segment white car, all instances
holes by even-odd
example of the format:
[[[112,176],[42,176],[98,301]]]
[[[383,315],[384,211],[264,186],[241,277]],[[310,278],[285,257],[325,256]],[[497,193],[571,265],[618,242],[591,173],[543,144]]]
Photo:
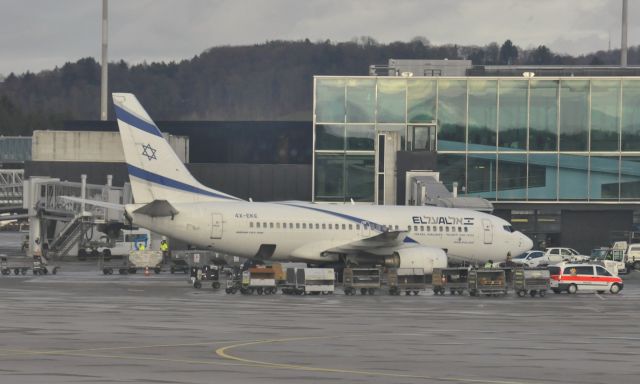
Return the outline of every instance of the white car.
[[[544,258],[544,252],[540,251],[531,250],[519,255],[512,259],[512,263],[522,265],[526,267],[537,267]]]
[[[591,257],[584,255],[582,255],[577,251],[575,249],[563,247],[552,247],[546,249],[545,254],[545,263],[541,262],[540,265],[547,265],[556,264],[562,262],[568,262],[577,263],[589,261]]]

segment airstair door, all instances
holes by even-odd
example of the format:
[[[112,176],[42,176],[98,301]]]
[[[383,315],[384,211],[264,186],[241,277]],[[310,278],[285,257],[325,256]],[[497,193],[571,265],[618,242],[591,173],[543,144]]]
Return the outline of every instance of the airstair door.
[[[491,244],[493,239],[492,224],[490,220],[486,219],[482,219],[483,228],[484,244]]]
[[[213,239],[218,239],[222,238],[223,230],[223,219],[222,214],[216,213],[212,213],[211,230],[210,238]]]

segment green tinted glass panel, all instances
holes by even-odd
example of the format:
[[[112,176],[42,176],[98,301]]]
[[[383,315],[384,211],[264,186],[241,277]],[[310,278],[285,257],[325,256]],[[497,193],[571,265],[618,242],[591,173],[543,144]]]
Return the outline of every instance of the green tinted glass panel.
[[[409,79],[407,82],[407,104],[408,121],[414,123],[429,123],[436,120],[436,80],[416,79]]]
[[[345,146],[345,125],[340,125],[323,124],[319,125],[316,125],[316,149],[321,150],[344,150]]]
[[[439,122],[438,145],[438,150],[457,150],[464,149],[465,145],[466,115],[466,80],[439,80],[438,87],[439,91],[438,104],[438,118]]]
[[[469,111],[468,124],[468,134],[469,150],[488,150],[495,151],[496,141],[497,117],[497,80],[475,80],[469,80],[468,86],[469,90],[469,103],[468,107]]]
[[[458,182],[458,189],[461,193],[466,190],[466,178],[465,174],[466,166],[465,154],[439,154],[437,157],[437,168],[440,173],[440,176],[443,184],[451,191],[453,182]]]
[[[346,155],[346,200],[352,199],[355,201],[374,202],[374,190],[375,186],[374,181],[375,174],[374,169],[374,155]]]
[[[590,160],[590,200],[617,200],[619,195],[619,157],[592,156]]]
[[[500,80],[499,101],[500,106],[499,117],[499,150],[503,151],[514,150],[526,150],[527,146],[527,106],[528,102],[527,98],[528,86],[528,82],[521,80]]]
[[[558,81],[552,80],[532,80],[530,83],[530,99],[529,146],[530,150],[551,151],[557,150],[557,107]]]
[[[588,118],[589,80],[561,80],[560,103],[560,151],[588,151]]]
[[[496,198],[496,177],[497,171],[495,154],[469,154],[468,161],[467,184],[467,193],[493,200]]]
[[[623,99],[622,132],[622,151],[640,151],[640,80],[633,80],[623,80]]]
[[[374,143],[376,131],[374,125],[347,125],[346,129],[347,145],[347,150],[374,150]]]
[[[560,200],[587,200],[588,178],[588,156],[574,155],[568,155],[560,154],[559,171],[559,195]]]
[[[407,92],[405,79],[379,79],[378,84],[378,102],[377,119],[379,123],[405,123],[406,119],[406,92]]]
[[[528,200],[557,200],[557,178],[558,174],[557,170],[558,156],[555,154],[530,154],[528,160],[529,164],[528,177],[529,188],[528,189]]]
[[[636,199],[640,198],[640,157],[636,157],[622,156],[620,164],[620,199]]]
[[[500,154],[498,157],[498,200],[526,200],[527,176],[527,159],[526,154]]]
[[[316,154],[315,167],[315,200],[320,201],[344,201],[344,171],[345,159],[343,154],[339,155],[327,154]]]
[[[346,115],[347,122],[375,123],[375,79],[349,79],[347,82]]]
[[[619,146],[619,117],[620,81],[616,80],[591,80],[591,150],[596,151],[617,151]]]
[[[317,122],[334,122],[343,123],[345,119],[345,79],[324,79],[318,78],[316,81],[316,109],[315,113]]]

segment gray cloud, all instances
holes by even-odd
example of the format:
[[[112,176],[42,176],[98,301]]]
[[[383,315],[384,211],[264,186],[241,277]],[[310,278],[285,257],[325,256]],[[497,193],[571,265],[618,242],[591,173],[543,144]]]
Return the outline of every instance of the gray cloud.
[[[556,51],[577,54],[607,48],[610,35],[613,47],[619,47],[620,35],[619,25],[621,0],[395,0],[228,0],[110,0],[110,61],[123,59],[132,62],[186,59],[212,46],[260,43],[272,39],[300,39],[344,41],[357,36],[369,35],[382,42],[411,39],[416,36],[425,36],[434,44],[450,43],[483,45],[493,41],[501,42],[509,38],[522,47],[528,47],[546,44]],[[35,71],[54,67],[87,56],[99,57],[101,0],[0,0],[0,73]],[[639,44],[640,28],[632,21],[640,19],[640,6],[630,1],[629,43]]]

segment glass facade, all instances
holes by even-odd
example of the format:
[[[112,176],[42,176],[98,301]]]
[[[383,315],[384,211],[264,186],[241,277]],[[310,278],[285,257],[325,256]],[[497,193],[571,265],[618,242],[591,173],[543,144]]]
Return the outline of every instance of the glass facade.
[[[314,119],[314,201],[375,201],[375,173],[376,135],[382,132],[400,132],[402,150],[426,150],[424,145],[415,145],[411,140],[423,142],[416,132],[428,134],[430,127],[435,127],[438,168],[443,182],[449,189],[457,181],[461,193],[497,201],[630,201],[640,197],[640,77],[544,77],[540,78],[492,77],[333,77],[317,76],[315,80]]]

